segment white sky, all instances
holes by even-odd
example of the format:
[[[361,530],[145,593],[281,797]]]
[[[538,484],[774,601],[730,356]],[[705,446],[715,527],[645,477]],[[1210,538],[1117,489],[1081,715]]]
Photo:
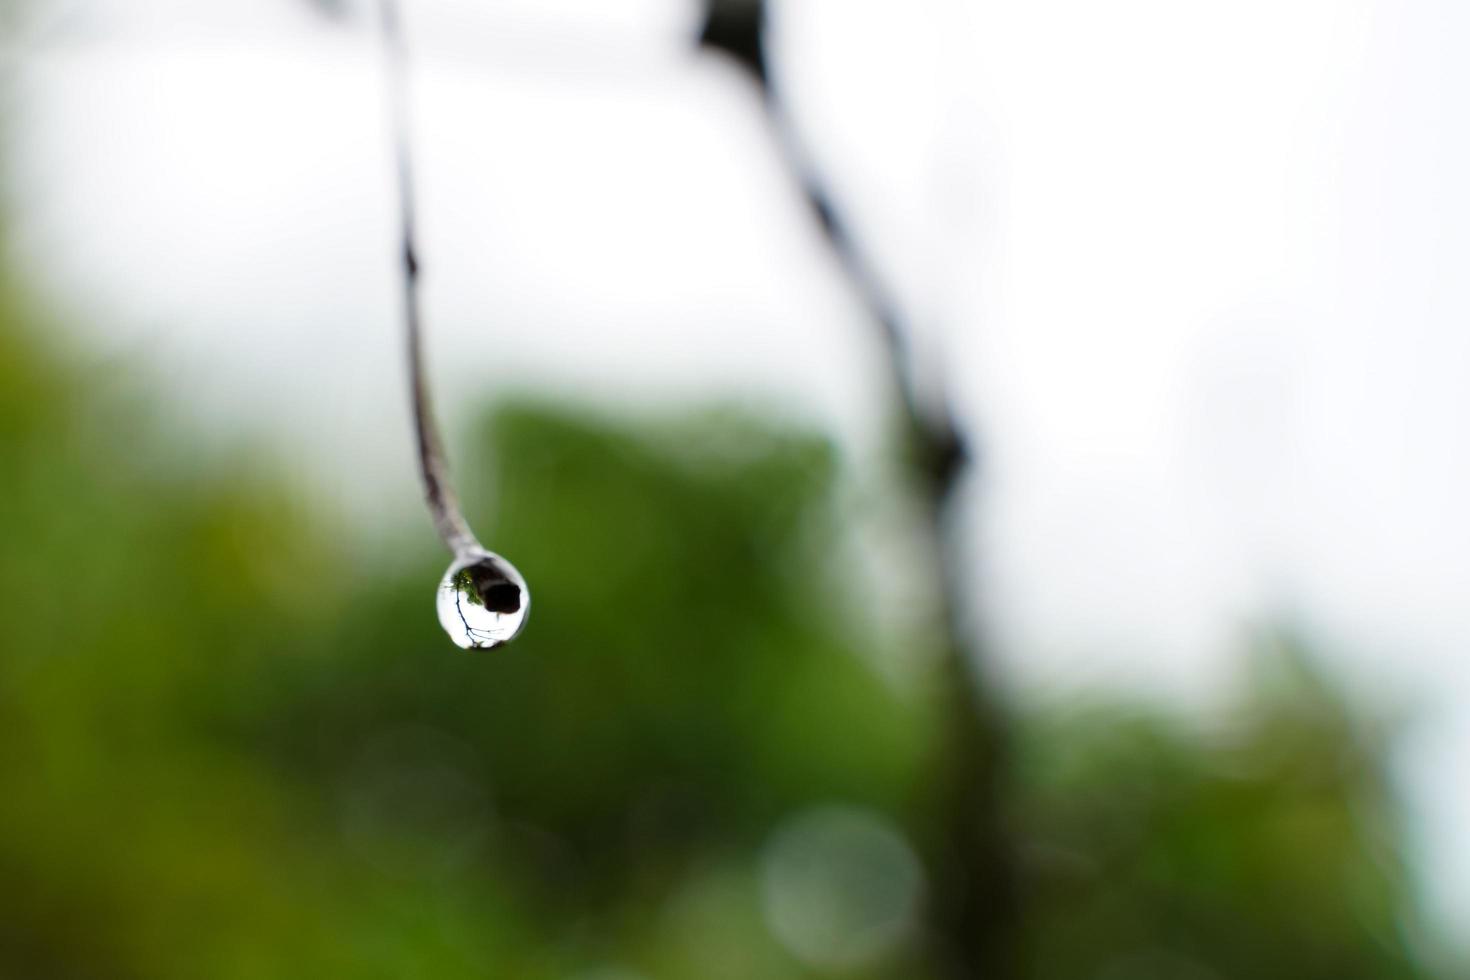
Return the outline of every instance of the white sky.
[[[924,357],[943,366],[971,424],[985,434],[987,483],[972,528],[989,593],[986,614],[1022,681],[1040,691],[1117,684],[1205,700],[1229,675],[1244,625],[1283,613],[1315,627],[1358,681],[1425,712],[1403,774],[1418,814],[1436,906],[1448,923],[1470,916],[1470,588],[1470,293],[1470,112],[1470,7],[1451,0],[1237,0],[1227,5],[1067,0],[792,0],[779,6],[780,65],[802,128],[919,328]],[[433,368],[452,429],[496,390],[550,390],[636,405],[738,395],[829,427],[859,454],[873,445],[877,366],[867,330],[787,185],[750,94],[732,69],[688,53],[695,6],[675,0],[410,1]],[[22,76],[13,162],[25,242],[56,301],[83,315],[90,349],[152,365],[202,429],[265,432],[317,466],[325,493],[370,516],[407,513],[416,497],[401,386],[386,136],[375,45],[366,25],[329,27],[292,0],[52,0]]]

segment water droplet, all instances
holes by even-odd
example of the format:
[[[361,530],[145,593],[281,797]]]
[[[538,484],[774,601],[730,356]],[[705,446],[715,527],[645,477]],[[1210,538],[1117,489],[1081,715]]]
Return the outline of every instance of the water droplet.
[[[442,626],[457,645],[465,649],[492,648],[508,642],[516,636],[526,621],[530,598],[524,578],[507,560],[486,550],[452,562],[440,584],[437,597],[437,613]]]

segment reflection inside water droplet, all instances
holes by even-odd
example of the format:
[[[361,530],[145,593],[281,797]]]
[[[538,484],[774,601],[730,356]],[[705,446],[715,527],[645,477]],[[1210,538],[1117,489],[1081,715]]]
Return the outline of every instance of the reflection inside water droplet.
[[[490,552],[479,552],[473,555],[456,560],[447,571],[438,588],[437,610],[440,623],[455,643],[462,648],[491,648],[507,642],[516,636],[526,621],[530,599],[524,578],[507,560]]]

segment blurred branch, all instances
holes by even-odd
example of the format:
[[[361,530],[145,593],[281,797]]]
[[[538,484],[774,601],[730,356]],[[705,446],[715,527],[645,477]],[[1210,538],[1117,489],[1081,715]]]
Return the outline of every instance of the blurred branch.
[[[309,8],[313,8],[315,12],[331,20],[341,21],[350,18],[355,12],[353,0],[303,0]]]
[[[787,168],[800,189],[853,290],[860,296],[878,330],[895,399],[903,453],[924,511],[925,549],[940,588],[944,634],[944,770],[939,777],[942,819],[931,855],[937,924],[945,946],[937,958],[958,976],[1002,980],[1018,973],[1015,948],[1019,911],[1011,846],[1004,819],[1006,721],[959,615],[963,607],[959,558],[951,528],[954,490],[971,454],[943,390],[925,392],[915,369],[908,332],[896,306],[863,253],[825,181],[804,152],[770,70],[766,0],[708,0],[700,45],[735,58],[757,85]]]

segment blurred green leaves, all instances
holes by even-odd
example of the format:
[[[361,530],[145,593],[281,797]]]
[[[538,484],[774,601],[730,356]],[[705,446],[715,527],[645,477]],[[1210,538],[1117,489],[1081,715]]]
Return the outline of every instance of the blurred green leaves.
[[[536,593],[531,627],[512,647],[486,654],[456,651],[439,631],[431,607],[443,557],[429,551],[364,565],[364,549],[252,460],[179,466],[180,442],[143,402],[97,385],[38,344],[16,297],[0,299],[0,977],[801,977],[824,973],[780,944],[761,887],[770,842],[832,804],[921,838],[937,723],[868,668],[871,641],[842,616],[853,604],[832,492],[842,470],[826,441],[728,411],[632,425],[545,404],[501,405],[477,440],[483,493],[471,510],[496,516],[491,541],[523,570]],[[1414,924],[1380,738],[1370,736],[1295,652],[1274,650],[1278,681],[1247,697],[1227,734],[1211,734],[1158,713],[1102,704],[1021,712],[1008,818],[1022,865],[1024,972],[1032,978],[1390,978],[1423,976],[1403,937]],[[832,969],[844,976],[930,976],[922,929],[869,958]]]
[[[1276,637],[1265,642],[1255,686],[1227,729],[1210,734],[1147,712],[1097,706],[1033,716],[1023,767],[1028,779],[1021,812],[1031,857],[1031,951],[1037,977],[1072,977],[1112,962],[1122,976],[1374,978],[1423,976],[1411,957],[1406,927],[1413,925],[1411,893],[1397,853],[1399,830],[1385,777],[1386,745],[1362,732],[1298,647]]]

